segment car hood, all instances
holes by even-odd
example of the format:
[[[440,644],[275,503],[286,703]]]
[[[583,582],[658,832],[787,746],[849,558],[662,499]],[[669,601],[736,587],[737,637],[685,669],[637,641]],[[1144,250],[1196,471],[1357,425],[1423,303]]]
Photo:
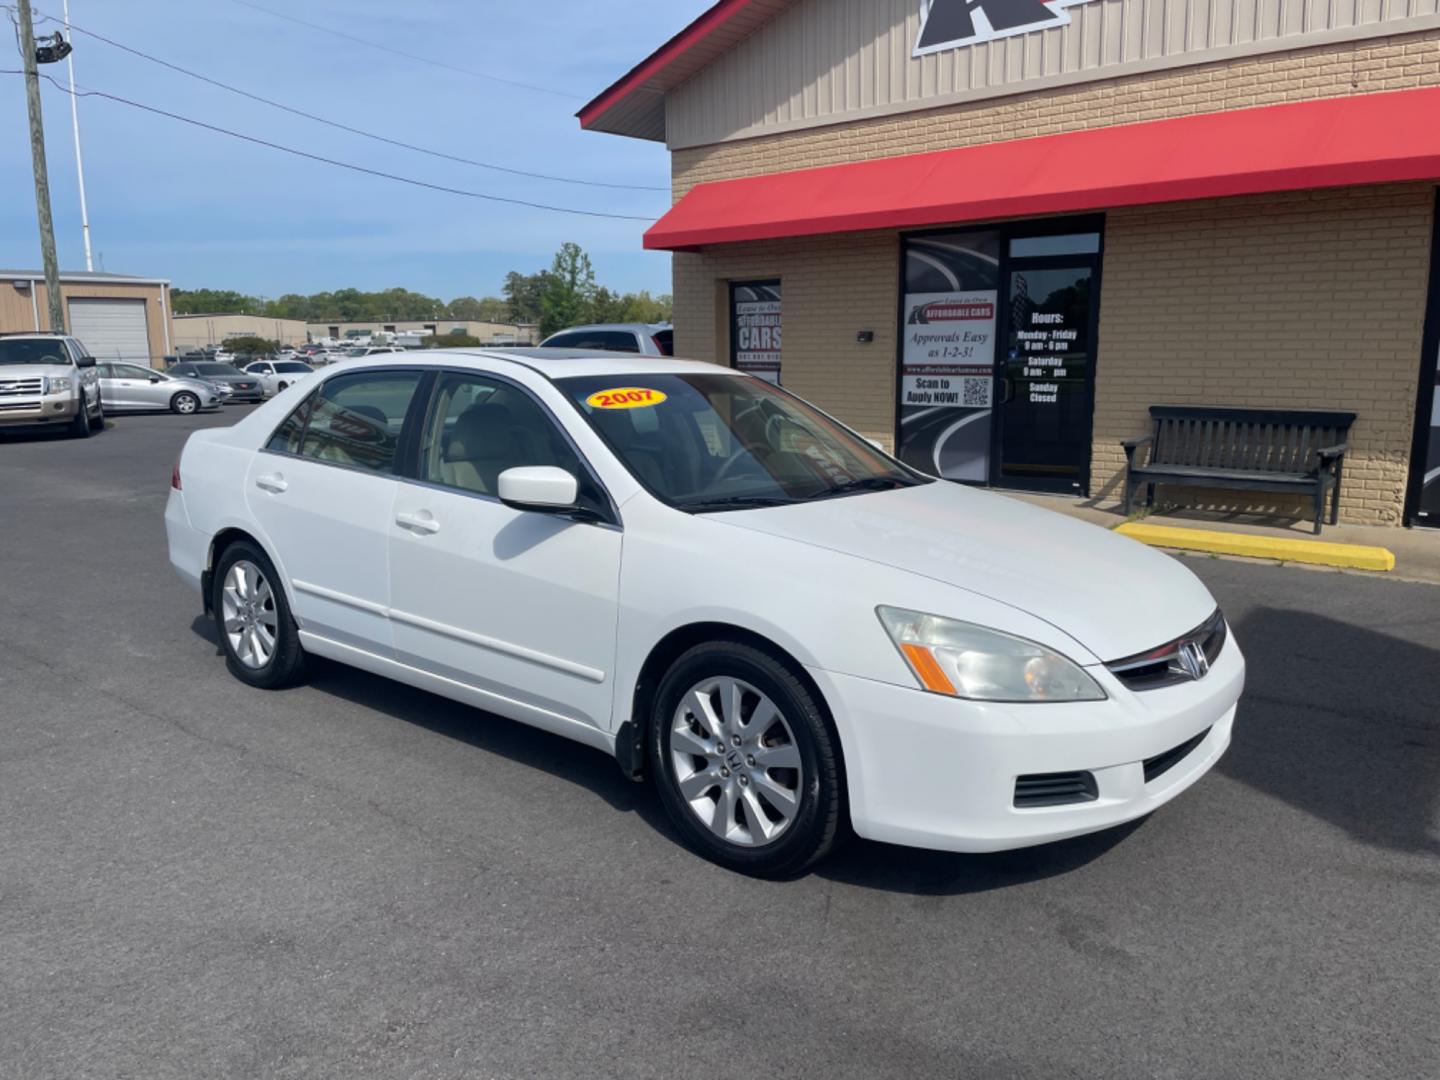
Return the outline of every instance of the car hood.
[[[1174,558],[1105,529],[1016,500],[941,481],[903,489],[714,515],[722,523],[842,553],[942,582],[1020,609],[1057,627],[1104,661],[1127,657],[1172,640],[1201,624],[1217,607],[1205,586]],[[965,613],[940,609],[932,614],[963,618]]]
[[[0,379],[25,379],[43,376],[52,378],[74,376],[78,370],[71,366],[62,364],[11,364],[9,365],[0,365]]]

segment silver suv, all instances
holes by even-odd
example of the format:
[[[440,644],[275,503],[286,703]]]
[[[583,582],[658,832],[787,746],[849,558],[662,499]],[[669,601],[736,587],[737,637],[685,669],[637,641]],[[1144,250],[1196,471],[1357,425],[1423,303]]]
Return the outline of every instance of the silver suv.
[[[77,339],[67,335],[36,332],[0,335],[0,429],[36,425],[65,426],[72,436],[84,438],[104,427],[103,405],[95,360]]]

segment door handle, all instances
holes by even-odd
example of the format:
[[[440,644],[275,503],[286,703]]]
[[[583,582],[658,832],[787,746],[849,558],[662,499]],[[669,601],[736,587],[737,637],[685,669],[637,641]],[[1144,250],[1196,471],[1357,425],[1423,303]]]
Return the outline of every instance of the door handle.
[[[264,490],[274,493],[282,493],[288,489],[288,483],[279,473],[272,476],[261,476],[256,479],[256,486]]]
[[[440,531],[440,524],[426,512],[421,512],[425,515],[403,513],[397,513],[395,520],[397,524],[403,527],[422,534],[432,535]]]

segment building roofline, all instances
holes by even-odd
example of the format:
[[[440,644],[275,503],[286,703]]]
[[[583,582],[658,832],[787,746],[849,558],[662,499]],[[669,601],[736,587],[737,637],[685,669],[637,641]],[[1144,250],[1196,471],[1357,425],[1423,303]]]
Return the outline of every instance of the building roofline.
[[[123,284],[138,285],[171,285],[170,279],[161,279],[94,272],[69,271],[58,274],[61,283]],[[43,284],[45,278],[44,270],[0,270],[0,281],[32,281]]]
[[[700,70],[787,6],[790,0],[718,0],[713,5],[578,111],[580,127],[657,141],[664,141],[663,94]],[[620,108],[641,93],[648,99],[629,109]]]

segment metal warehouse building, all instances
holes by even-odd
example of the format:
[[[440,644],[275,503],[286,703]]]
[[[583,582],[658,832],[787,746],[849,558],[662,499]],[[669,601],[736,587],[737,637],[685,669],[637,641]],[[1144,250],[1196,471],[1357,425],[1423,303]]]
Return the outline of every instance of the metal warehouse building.
[[[172,351],[169,281],[95,272],[69,272],[59,275],[67,331],[82,341],[96,358],[161,366],[161,358]],[[43,271],[0,270],[0,332],[48,330],[48,303]]]
[[[922,468],[966,483],[1116,498],[1126,466],[1121,440],[1148,432],[1150,405],[1242,406],[1355,412],[1339,513],[1346,522],[1440,524],[1440,310],[1434,266],[1440,149],[1440,11],[1435,0],[1048,0],[722,0],[580,111],[584,128],[668,144],[675,206],[645,237],[646,248],[673,251],[676,351],[777,378]],[[1287,497],[1200,490],[1192,498],[1220,509],[1288,511]]]

